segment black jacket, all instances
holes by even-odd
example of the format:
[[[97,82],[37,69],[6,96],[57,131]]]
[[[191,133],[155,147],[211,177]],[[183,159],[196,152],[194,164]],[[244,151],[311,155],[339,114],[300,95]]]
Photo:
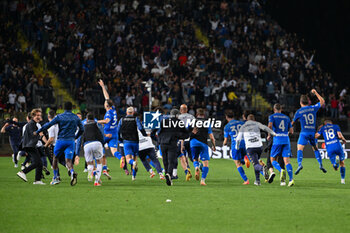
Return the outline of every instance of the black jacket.
[[[89,141],[99,141],[103,144],[102,145],[104,144],[104,140],[103,135],[96,122],[94,121],[88,121],[84,126],[84,132],[82,136],[82,144]]]
[[[205,144],[208,144],[207,140],[208,138],[208,128],[204,127],[200,127],[202,128],[198,128],[198,132],[195,134],[191,133],[191,134],[190,138],[192,139],[196,139],[201,142]],[[204,123],[205,119],[203,118],[197,118],[196,121],[203,121]]]
[[[32,120],[26,125],[25,130],[23,135],[22,148],[35,148],[37,143],[40,138],[39,134],[34,136],[33,133],[38,130],[38,128],[35,121]]]
[[[160,144],[172,144],[176,146],[179,139],[185,139],[189,137],[189,133],[187,129],[184,127],[179,127],[179,124],[178,124],[180,120],[176,118],[167,118],[169,119],[164,119],[162,120],[160,129],[158,133],[158,139]],[[172,121],[172,124],[170,124],[170,121]],[[171,126],[169,127],[163,127],[165,126]],[[177,124],[176,125],[176,126],[173,125]]]

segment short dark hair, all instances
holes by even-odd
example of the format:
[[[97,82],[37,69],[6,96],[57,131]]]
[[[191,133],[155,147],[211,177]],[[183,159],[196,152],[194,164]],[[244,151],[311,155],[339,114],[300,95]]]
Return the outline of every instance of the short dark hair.
[[[42,110],[40,108],[36,108],[32,110],[31,113],[31,117],[35,117],[37,113],[42,113]]]
[[[55,110],[51,109],[48,114],[48,118],[49,116],[52,120],[54,118],[56,114]]]
[[[277,103],[274,105],[274,109],[277,109],[275,110],[280,111],[282,108],[281,104]]]
[[[115,106],[114,105],[114,104],[113,100],[109,99],[106,100],[106,101],[109,107]]]
[[[308,105],[309,101],[308,97],[306,96],[308,95],[301,95],[300,100],[300,102],[304,105]]]
[[[253,114],[249,114],[247,117],[247,120],[250,120],[255,121],[255,116]]]
[[[28,112],[27,115],[27,117],[30,121],[32,119],[31,112]]]
[[[229,118],[234,118],[234,114],[232,110],[227,110],[226,112],[226,116]]]
[[[204,109],[200,108],[199,107],[196,111],[197,115],[205,115],[205,113]]]
[[[89,112],[86,117],[87,117],[88,120],[94,120],[94,114],[90,112]]]
[[[324,124],[329,124],[327,123],[332,124],[332,121],[330,119],[326,119],[324,122]]]
[[[70,111],[72,110],[72,102],[68,101],[64,103],[64,109]]]

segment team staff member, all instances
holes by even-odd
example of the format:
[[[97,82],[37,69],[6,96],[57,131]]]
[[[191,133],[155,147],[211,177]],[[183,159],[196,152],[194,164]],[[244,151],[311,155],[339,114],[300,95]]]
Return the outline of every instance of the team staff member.
[[[11,122],[6,122],[4,126],[2,127],[1,132],[2,133],[8,133],[9,135],[9,140],[11,148],[13,152],[13,157],[14,167],[17,168],[18,166],[17,154],[18,154],[22,136],[21,128],[15,124],[9,123]],[[12,121],[14,122],[18,122],[18,120],[17,118],[13,118]]]
[[[254,166],[256,179],[254,185],[261,186],[260,179],[260,172],[263,172],[266,180],[270,183],[273,181],[275,174],[273,173],[270,175],[266,166],[262,166],[259,162],[260,157],[262,152],[262,146],[263,146],[261,138],[260,130],[263,130],[269,133],[273,136],[277,136],[275,132],[266,126],[260,123],[255,121],[255,118],[253,114],[247,116],[247,120],[244,125],[242,125],[239,131],[238,135],[236,139],[236,148],[238,151],[240,143],[242,139],[245,141],[246,148],[249,159],[252,161]]]
[[[31,157],[32,163],[21,171],[17,173],[20,178],[26,182],[28,181],[26,176],[31,170],[36,169],[35,178],[34,184],[45,185],[41,180],[42,176],[42,172],[43,166],[41,158],[37,148],[37,144],[42,134],[38,134],[34,133],[38,130],[37,124],[42,121],[42,113],[41,109],[33,109],[31,112],[32,121],[31,119],[27,125],[26,125],[24,130],[23,137],[22,147],[25,152]]]
[[[166,175],[165,176],[167,185],[170,186],[174,183],[172,183],[171,175],[175,166],[178,155],[178,149],[177,144],[178,140],[188,138],[189,135],[186,127],[179,127],[180,120],[178,118],[179,112],[177,109],[173,109],[170,113],[172,117],[170,118],[162,119],[160,128],[158,132],[158,138],[163,159],[163,163]],[[165,125],[170,127],[164,127]]]
[[[162,168],[158,159],[156,156],[155,147],[152,141],[151,137],[148,136],[144,137],[140,131],[138,131],[139,135],[139,156],[146,170],[150,173],[150,177],[153,178],[155,175],[150,165],[151,162],[156,169],[156,170],[160,177],[160,179],[165,179],[164,174],[163,176]],[[149,162],[147,158],[149,158]]]

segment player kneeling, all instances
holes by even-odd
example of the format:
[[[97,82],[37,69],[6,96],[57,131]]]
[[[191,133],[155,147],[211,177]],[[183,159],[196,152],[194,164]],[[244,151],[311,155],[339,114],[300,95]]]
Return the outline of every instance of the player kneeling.
[[[85,125],[85,130],[82,136],[82,143],[84,146],[84,153],[85,159],[88,165],[88,176],[92,175],[94,167],[94,159],[96,159],[96,164],[95,179],[94,186],[101,186],[101,181],[100,179],[102,171],[103,146],[103,136],[97,124],[94,119],[93,113],[87,113],[87,121]]]
[[[325,140],[326,148],[328,155],[329,158],[332,164],[334,169],[337,171],[340,164],[341,184],[345,184],[345,161],[344,163],[345,158],[344,151],[341,144],[339,140],[341,140],[345,145],[346,141],[346,140],[342,134],[338,125],[333,124],[331,120],[328,120],[324,121],[324,126],[322,126],[316,134],[314,137],[319,138],[322,134]],[[339,160],[340,162],[339,164],[335,156],[339,156]]]

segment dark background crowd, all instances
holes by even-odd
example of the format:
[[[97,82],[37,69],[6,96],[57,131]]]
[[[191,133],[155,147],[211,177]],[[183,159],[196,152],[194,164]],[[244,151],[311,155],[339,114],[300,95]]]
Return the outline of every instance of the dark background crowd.
[[[88,107],[96,103],[102,106],[101,90],[97,83],[98,79],[103,79],[120,115],[124,114],[127,106],[135,106],[138,111],[148,110],[149,96],[143,81],[152,80],[152,108],[161,107],[168,110],[183,103],[188,103],[191,114],[199,107],[206,109],[207,116],[222,118],[226,109],[233,109],[238,112],[257,109],[253,104],[256,93],[260,93],[271,105],[277,102],[284,104],[286,111],[293,113],[299,106],[299,95],[307,93],[315,87],[326,100],[326,105],[321,111],[319,115],[336,118],[348,118],[350,114],[347,98],[348,87],[338,83],[329,72],[324,71],[314,58],[316,51],[303,49],[303,39],[294,33],[287,32],[265,12],[265,1],[242,1],[146,0],[107,0],[101,1],[83,0],[41,1],[29,0],[27,1],[1,1],[0,68],[0,110],[12,113],[28,110],[42,101],[54,108],[55,99],[50,77],[44,73],[39,77],[35,75],[32,70],[34,60],[31,51],[36,49],[49,69],[54,71],[79,104]],[[21,31],[32,46],[22,53],[17,31]],[[204,35],[196,35],[196,26]],[[202,38],[209,38],[207,42]]]

